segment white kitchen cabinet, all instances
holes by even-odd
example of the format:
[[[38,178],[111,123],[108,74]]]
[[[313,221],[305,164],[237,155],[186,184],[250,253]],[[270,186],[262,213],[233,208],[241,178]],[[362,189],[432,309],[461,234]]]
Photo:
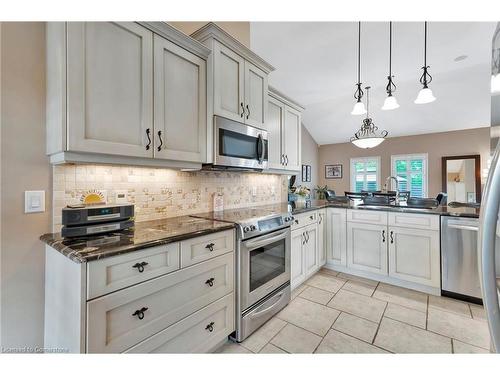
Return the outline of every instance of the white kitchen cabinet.
[[[154,158],[197,162],[203,162],[206,155],[206,61],[158,35],[154,35],[154,143]]]
[[[268,116],[266,121],[268,133],[269,151],[269,167],[271,172],[299,172],[301,168],[301,114],[304,108],[273,88],[270,88],[267,105],[268,107]]]
[[[387,275],[388,271],[387,251],[387,225],[371,224],[352,222],[347,222],[347,267],[358,270],[371,272],[376,274]]]
[[[69,22],[65,23],[48,23],[46,36],[47,42],[47,153],[52,164],[71,163],[96,163],[119,164],[182,168],[198,168],[206,161],[207,147],[207,113],[206,60],[211,50],[163,22]]]
[[[317,242],[318,262],[319,262],[318,266],[320,267],[326,264],[327,259],[326,244],[327,243],[326,236],[326,232],[327,218],[326,214],[327,210],[326,209],[322,209],[318,211],[318,223]]]
[[[346,237],[347,233],[346,220],[346,209],[328,207],[326,211],[327,218],[326,219],[326,250],[327,262],[332,265],[343,266],[347,266],[347,241]]]
[[[296,230],[291,232],[291,288],[294,289],[299,285],[306,279],[306,275],[304,257],[304,248],[303,246],[305,242],[304,231],[302,230]]]
[[[68,150],[139,157],[153,157],[153,149],[151,140],[153,128],[153,68],[152,64],[153,42],[153,32],[133,22],[68,22],[67,27],[67,94]]]
[[[266,127],[267,102],[268,84],[268,75],[261,69],[248,61],[245,61],[245,108],[246,112],[245,119],[246,124],[259,128],[265,129]]]
[[[389,276],[398,279],[438,288],[440,287],[440,254],[439,231],[397,227],[389,227],[389,234],[388,238],[389,248]]]
[[[305,241],[304,248],[304,257],[306,278],[310,277],[313,274],[319,269],[319,263],[318,240],[318,229],[317,225],[313,224],[308,226],[304,230]]]

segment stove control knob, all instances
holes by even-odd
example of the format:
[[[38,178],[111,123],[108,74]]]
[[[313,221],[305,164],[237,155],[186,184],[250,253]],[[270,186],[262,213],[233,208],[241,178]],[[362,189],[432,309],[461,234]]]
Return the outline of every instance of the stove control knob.
[[[246,233],[250,231],[250,227],[246,226],[243,228],[244,233]]]
[[[251,231],[255,231],[257,229],[255,225],[251,225],[250,228]]]

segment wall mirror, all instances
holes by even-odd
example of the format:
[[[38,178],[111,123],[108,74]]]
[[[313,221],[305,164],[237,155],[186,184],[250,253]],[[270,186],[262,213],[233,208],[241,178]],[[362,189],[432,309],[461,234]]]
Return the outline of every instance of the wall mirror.
[[[460,156],[452,156],[442,157],[442,190],[447,193],[448,197],[447,199],[448,203],[452,202],[471,203],[480,203],[481,197],[480,162],[480,155],[464,155]]]

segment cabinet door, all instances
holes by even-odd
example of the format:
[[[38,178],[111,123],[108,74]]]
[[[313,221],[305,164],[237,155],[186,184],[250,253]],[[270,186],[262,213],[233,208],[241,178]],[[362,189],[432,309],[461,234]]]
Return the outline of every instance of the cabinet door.
[[[292,231],[291,236],[291,288],[293,289],[299,285],[305,280],[306,274],[305,270],[303,248],[305,243],[303,230],[299,230],[295,231]]]
[[[347,266],[346,222],[346,209],[332,208],[327,208],[326,233],[326,247],[327,261],[333,264],[343,266]]]
[[[246,112],[245,117],[245,123],[255,127],[265,129],[266,127],[267,100],[268,84],[267,74],[256,66],[245,60],[245,108]]]
[[[387,230],[387,226],[370,224],[347,222],[347,265],[350,268],[371,272],[384,275],[388,274],[387,254],[388,252],[387,241],[388,235]]]
[[[202,162],[205,156],[206,140],[206,62],[202,59],[165,39],[155,34],[154,40],[154,158],[196,162]]]
[[[266,125],[268,133],[268,164],[270,169],[284,169],[283,156],[283,142],[282,137],[284,118],[284,113],[285,107],[283,103],[274,98],[269,96],[268,99],[268,111],[266,121]]]
[[[318,250],[318,229],[316,224],[306,227],[304,231],[305,235],[304,256],[305,262],[305,266],[306,278],[307,278],[318,270],[319,265]]]
[[[292,108],[285,106],[284,123],[284,136],[283,140],[284,144],[284,151],[286,162],[286,170],[301,171],[301,113]]]
[[[244,96],[245,62],[243,58],[221,44],[214,41],[214,48],[212,52],[214,56],[214,114],[222,116],[236,121],[243,122],[245,113],[244,106]]]
[[[152,157],[153,153],[152,144],[147,147],[153,128],[153,79],[152,75],[153,35],[150,31],[134,23],[128,22],[69,22],[67,26],[67,102],[68,124],[68,150],[129,156]]]
[[[399,279],[439,288],[440,286],[440,254],[439,231],[393,227],[389,227],[389,276]]]
[[[325,232],[326,223],[326,210],[319,210],[318,213],[318,223],[317,244],[317,248],[319,267],[323,266],[326,262],[326,240],[325,242],[326,236],[325,237],[326,231]]]

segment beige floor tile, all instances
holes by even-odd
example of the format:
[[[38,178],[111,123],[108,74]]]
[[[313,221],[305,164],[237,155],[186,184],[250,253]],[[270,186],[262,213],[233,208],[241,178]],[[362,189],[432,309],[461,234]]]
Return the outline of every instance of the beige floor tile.
[[[337,271],[335,271],[324,267],[319,270],[320,274],[321,273],[327,274],[332,276],[336,276],[340,273]]]
[[[380,283],[374,293],[372,297],[385,301],[390,302],[406,307],[425,312],[427,311],[427,294],[391,285],[387,284]]]
[[[320,304],[326,305],[331,299],[334,295],[334,293],[330,292],[310,286],[308,286],[300,295],[300,297]]]
[[[375,339],[374,344],[382,348],[395,353],[451,353],[451,339],[394,320],[390,319],[384,317],[381,323]]]
[[[368,284],[355,280],[349,280],[344,284],[345,285],[341,288],[348,291],[354,292],[368,296],[372,296],[373,293],[376,287],[376,286]]]
[[[367,342],[372,343],[374,337],[377,331],[378,324],[356,316],[342,312],[335,322],[332,328],[336,330],[344,333]]]
[[[259,353],[262,354],[288,354],[287,352],[279,348],[274,345],[270,344],[266,344]]]
[[[291,324],[287,324],[272,340],[270,343],[290,353],[313,353],[316,348],[321,341],[322,337],[314,334],[301,328],[295,326]]]
[[[315,275],[308,279],[305,283],[310,286],[311,286],[331,292],[336,293],[344,284],[346,280],[336,278],[336,277],[321,273],[316,273]]]
[[[378,323],[382,316],[387,303],[373,298],[343,290],[340,290],[329,303],[328,306],[369,320]]]
[[[328,331],[340,313],[339,311],[299,297],[294,300],[286,307],[278,313],[277,317],[321,336],[324,336]]]
[[[405,323],[424,329],[426,328],[426,321],[427,317],[426,313],[391,303],[389,303],[384,313],[384,316]]]
[[[464,343],[460,341],[454,339],[452,340],[453,346],[453,352],[457,354],[469,354],[478,353],[485,354],[490,353],[489,350],[488,350]]]
[[[294,299],[300,294],[307,288],[307,285],[305,284],[301,284],[301,285],[297,287],[293,290],[291,294],[291,298],[292,300]]]
[[[472,317],[475,319],[480,320],[487,320],[484,308],[482,305],[473,304],[469,304],[472,313]]]
[[[252,354],[252,352],[251,351],[236,343],[232,342],[229,342],[225,344],[218,350],[217,349],[217,353],[226,354]]]
[[[388,353],[383,350],[365,342],[332,329],[328,333],[324,338],[319,346],[316,351],[316,353]]]
[[[489,349],[490,343],[489,333],[486,321],[477,320],[458,315],[453,313],[449,313],[441,310],[430,308],[428,314],[427,330],[435,332],[450,337],[469,344]]]
[[[433,308],[465,316],[470,318],[471,316],[470,310],[468,304],[465,302],[460,301],[455,299],[444,297],[439,296],[429,295],[429,302],[428,306]]]
[[[361,282],[373,286],[377,286],[379,282],[377,281],[361,277],[340,272],[337,276],[339,278]]]
[[[240,344],[241,345],[255,353],[258,353],[287,323],[284,321],[275,317],[271,319]]]

